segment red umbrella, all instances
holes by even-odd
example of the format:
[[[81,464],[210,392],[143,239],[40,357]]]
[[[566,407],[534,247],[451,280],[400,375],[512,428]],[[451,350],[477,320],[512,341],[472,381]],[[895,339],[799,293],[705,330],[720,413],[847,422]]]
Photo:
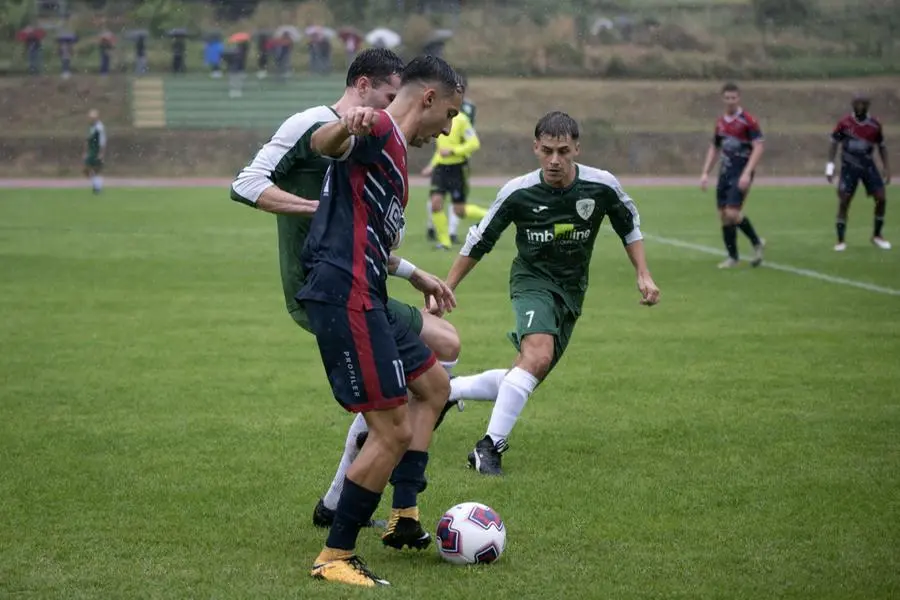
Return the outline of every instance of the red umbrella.
[[[341,40],[345,42],[349,39],[354,39],[358,41],[361,41],[364,35],[362,31],[354,27],[350,26],[346,26],[338,29],[338,35]]]
[[[228,38],[228,43],[241,43],[250,41],[251,37],[249,33],[245,32],[239,32],[232,35]]]
[[[45,30],[41,28],[30,26],[28,26],[18,32],[16,37],[18,41],[24,42],[33,39],[40,40],[44,38],[46,34]]]

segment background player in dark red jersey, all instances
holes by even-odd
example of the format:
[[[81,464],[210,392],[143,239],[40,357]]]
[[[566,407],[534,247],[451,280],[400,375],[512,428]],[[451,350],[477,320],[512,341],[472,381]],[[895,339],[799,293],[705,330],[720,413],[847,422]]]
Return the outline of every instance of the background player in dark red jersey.
[[[718,155],[721,154],[721,163],[716,191],[717,205],[721,221],[724,243],[729,257],[719,264],[719,268],[731,268],[740,264],[737,246],[737,231],[738,227],[748,237],[754,249],[754,256],[750,263],[755,267],[762,263],[765,242],[757,234],[749,219],[744,216],[742,208],[749,192],[756,168],[763,154],[763,135],[757,120],[741,108],[739,87],[733,83],[726,83],[722,89],[722,98],[725,105],[725,113],[717,119],[714,137],[707,153],[701,176],[701,190],[706,190],[710,171]]]
[[[833,181],[838,144],[842,149],[841,156],[842,160],[840,178],[837,192],[839,201],[836,223],[837,241],[834,249],[841,252],[846,249],[845,237],[848,208],[861,180],[868,195],[875,199],[875,213],[872,243],[883,250],[891,250],[891,244],[882,237],[886,206],[886,185],[890,183],[890,168],[881,125],[877,120],[869,115],[870,100],[866,95],[856,94],[852,102],[852,113],[842,118],[834,128],[825,174],[829,184]],[[880,174],[873,158],[873,151],[877,145],[884,169],[884,178]]]
[[[369,521],[390,478],[395,493],[392,515],[382,541],[392,547],[422,547],[428,536],[419,523],[416,495],[425,488],[425,471],[432,431],[449,397],[449,377],[430,350],[407,328],[400,327],[385,309],[387,301],[386,276],[400,266],[388,251],[399,243],[408,196],[407,143],[419,147],[432,138],[448,133],[453,119],[460,110],[463,89],[458,76],[446,62],[434,57],[419,57],[404,67],[397,96],[384,112],[360,107],[348,110],[339,120],[324,125],[311,136],[311,147],[317,153],[337,159],[329,169],[302,258],[308,281],[296,296],[308,314],[336,400],[348,411],[364,413],[369,430],[368,438],[350,467],[326,543],[311,572],[315,578],[364,586],[388,584],[370,571],[354,552],[360,527]],[[444,282],[427,278],[417,284],[418,289],[438,302],[437,310],[451,309],[456,301]],[[414,399],[407,406],[407,391]]]

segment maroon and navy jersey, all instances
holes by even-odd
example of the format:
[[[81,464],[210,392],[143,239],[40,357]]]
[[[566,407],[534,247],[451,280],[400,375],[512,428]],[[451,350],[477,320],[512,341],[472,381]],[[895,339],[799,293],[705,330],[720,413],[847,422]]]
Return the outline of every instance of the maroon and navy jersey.
[[[714,146],[721,150],[721,166],[723,172],[733,169],[743,169],[750,157],[752,150],[752,142],[763,139],[763,135],[758,121],[747,112],[741,110],[734,115],[722,115],[717,119],[713,141]]]
[[[842,161],[847,165],[859,167],[869,167],[873,160],[873,151],[876,146],[882,146],[884,142],[882,126],[875,118],[867,116],[863,121],[858,120],[854,114],[849,114],[839,121],[832,133],[832,140],[842,145]]]
[[[404,226],[404,212],[408,199],[407,142],[389,114],[379,110],[377,121],[369,135],[352,137],[350,148],[344,156],[333,161],[327,172],[320,197],[320,204],[312,221],[309,234],[301,256],[303,268],[307,275],[306,283],[297,295],[298,300],[311,300],[343,305],[352,310],[366,310],[383,307],[387,301],[387,263],[390,251]]]

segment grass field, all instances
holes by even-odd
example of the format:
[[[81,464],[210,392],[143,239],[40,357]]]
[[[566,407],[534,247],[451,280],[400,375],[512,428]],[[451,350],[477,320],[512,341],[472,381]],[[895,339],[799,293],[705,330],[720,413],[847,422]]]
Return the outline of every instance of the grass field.
[[[654,309],[639,307],[629,264],[611,233],[599,239],[585,312],[564,361],[533,397],[511,439],[504,479],[486,480],[464,469],[465,454],[484,431],[490,406],[471,402],[463,414],[452,413],[436,438],[422,511],[430,526],[457,500],[480,500],[499,510],[510,531],[506,555],[489,568],[457,568],[441,563],[435,553],[400,554],[384,550],[371,530],[361,536],[362,555],[395,585],[380,598],[741,598],[880,599],[900,596],[900,296],[767,268],[718,271],[712,254],[648,238],[648,255],[664,301]],[[313,341],[284,315],[277,270],[273,219],[228,201],[224,190],[109,190],[99,199],[86,191],[4,191],[0,199],[0,340],[0,598],[364,598],[374,592],[324,586],[309,579],[306,571],[325,537],[308,519],[338,460],[349,419],[331,399]],[[872,205],[861,197],[853,207],[846,254],[832,253],[833,192],[823,188],[758,188],[748,208],[776,264],[900,290],[900,250],[880,252],[868,244]],[[507,238],[459,289],[459,310],[450,316],[464,340],[460,373],[508,365],[514,353],[503,336],[511,322],[505,279],[513,248]],[[710,248],[721,246],[711,200],[689,189],[634,189],[646,233]],[[431,252],[414,227],[402,252],[424,268],[445,274],[452,256]],[[410,222],[419,223],[424,198],[418,189]],[[894,212],[885,233],[899,241]],[[415,300],[400,281],[396,295]]]

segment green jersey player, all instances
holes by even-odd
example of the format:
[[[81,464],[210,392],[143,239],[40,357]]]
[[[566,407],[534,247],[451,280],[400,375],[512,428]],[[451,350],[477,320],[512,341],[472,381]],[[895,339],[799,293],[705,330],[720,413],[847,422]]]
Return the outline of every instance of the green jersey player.
[[[86,177],[90,177],[94,194],[100,194],[103,184],[102,173],[107,140],[105,128],[99,117],[99,112],[95,109],[91,109],[88,114],[90,126],[83,153],[83,171]]]
[[[361,52],[348,69],[345,94],[334,105],[313,107],[288,118],[235,179],[231,188],[231,199],[276,214],[281,280],[287,310],[297,325],[310,332],[308,316],[294,297],[306,282],[300,256],[307,238],[330,161],[314,152],[311,147],[312,134],[325,124],[339,120],[339,116],[356,107],[384,108],[393,100],[400,82],[399,74],[403,67],[402,60],[387,49],[372,49]],[[391,298],[388,308],[393,317],[419,335],[447,367],[452,366],[458,356],[460,342],[456,330],[449,322]],[[352,423],[346,439],[344,455],[330,488],[314,510],[313,524],[328,528],[332,523],[347,469],[359,452],[367,432],[366,420],[360,415]],[[415,286],[418,281],[432,276],[392,256],[391,273],[409,278]]]
[[[550,112],[539,121],[535,129],[534,151],[540,162],[540,169],[509,181],[500,191],[487,216],[470,233],[447,278],[448,285],[454,289],[494,245],[504,230],[515,223],[518,254],[511,265],[510,292],[517,327],[509,336],[519,352],[512,369],[494,369],[478,375],[454,378],[451,383],[451,398],[496,399],[487,432],[469,456],[469,465],[483,474],[501,475],[501,453],[507,449],[507,439],[530,394],[562,358],[582,310],[593,247],[602,221],[608,217],[637,273],[637,284],[642,304],[652,306],[659,301],[659,293],[646,264],[638,213],[632,200],[609,172],[575,163],[580,148],[578,124],[564,112]]]

